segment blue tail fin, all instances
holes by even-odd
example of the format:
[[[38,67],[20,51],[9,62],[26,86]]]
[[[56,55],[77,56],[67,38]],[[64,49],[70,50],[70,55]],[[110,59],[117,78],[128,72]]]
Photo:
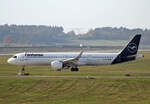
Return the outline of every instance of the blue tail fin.
[[[133,60],[137,57],[134,56],[137,54],[140,41],[141,37],[141,34],[138,34],[133,37],[133,38],[128,44],[120,53],[114,60],[112,63],[113,64],[119,63],[127,61]]]

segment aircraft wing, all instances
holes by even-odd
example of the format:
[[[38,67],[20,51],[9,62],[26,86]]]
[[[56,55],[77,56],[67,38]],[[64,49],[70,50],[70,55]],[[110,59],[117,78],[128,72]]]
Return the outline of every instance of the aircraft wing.
[[[83,50],[82,50],[79,55],[74,58],[72,58],[66,59],[62,61],[64,64],[64,65],[68,66],[72,65],[70,66],[75,66],[78,60],[79,60],[83,53]]]

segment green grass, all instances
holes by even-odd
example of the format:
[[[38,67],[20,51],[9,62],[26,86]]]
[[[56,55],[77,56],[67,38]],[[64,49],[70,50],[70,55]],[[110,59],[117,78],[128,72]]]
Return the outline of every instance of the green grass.
[[[136,104],[134,103],[141,104],[146,104],[150,103],[150,80],[148,79],[65,79],[67,78],[61,79],[38,78],[15,78],[11,79],[5,78],[1,78],[0,81],[0,98],[1,104],[32,104],[92,104],[100,104],[98,103],[107,104],[131,104]]]
[[[150,104],[150,79],[142,79],[134,78],[130,79],[122,78],[110,79],[104,78],[100,79],[80,78],[41,78],[35,77],[37,78],[31,77],[0,77],[0,104]],[[50,66],[27,66],[26,69],[27,72],[31,73],[31,75],[46,75],[50,76],[54,75],[59,76],[65,75],[69,76],[71,75],[76,76],[80,75],[85,76],[123,76],[127,73],[131,74],[131,76],[150,76],[150,52],[141,52],[145,57],[137,60],[120,64],[105,66],[100,66],[86,67],[88,66],[80,67],[80,72],[70,72],[69,70],[65,70],[61,72],[58,72],[50,69]],[[20,66],[11,65],[7,64],[7,59],[11,56],[0,56],[0,76],[15,76],[21,67]]]

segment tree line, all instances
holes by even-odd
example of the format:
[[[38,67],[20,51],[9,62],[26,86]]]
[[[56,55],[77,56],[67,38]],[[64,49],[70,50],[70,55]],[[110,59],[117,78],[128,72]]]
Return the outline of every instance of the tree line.
[[[19,43],[17,44],[25,43],[29,44],[30,43],[68,43],[73,41],[74,40],[113,40],[127,40],[131,37],[136,34],[142,34],[142,39],[141,43],[145,45],[150,45],[150,30],[148,29],[139,29],[141,28],[134,29],[130,29],[122,27],[118,28],[114,27],[103,27],[99,28],[91,29],[86,33],[82,34],[77,34],[73,31],[71,31],[67,33],[64,32],[64,28],[60,26],[55,26],[33,25],[10,25],[4,24],[6,25],[0,25],[0,42],[9,43]]]

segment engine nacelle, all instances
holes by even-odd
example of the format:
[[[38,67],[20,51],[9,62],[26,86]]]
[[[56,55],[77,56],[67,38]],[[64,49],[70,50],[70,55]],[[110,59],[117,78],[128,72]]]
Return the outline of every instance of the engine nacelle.
[[[53,61],[52,60],[51,65],[52,68],[57,70],[58,69],[62,69],[63,67],[63,63],[60,61]]]

